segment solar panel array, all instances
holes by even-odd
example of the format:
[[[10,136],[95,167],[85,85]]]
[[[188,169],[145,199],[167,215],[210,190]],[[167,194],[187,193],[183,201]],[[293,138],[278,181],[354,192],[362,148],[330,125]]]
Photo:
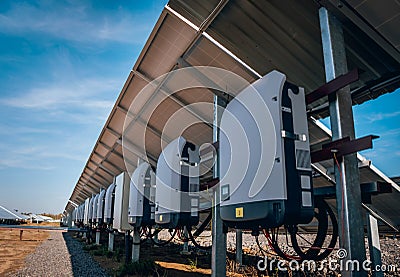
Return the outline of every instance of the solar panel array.
[[[27,217],[18,213],[19,212],[12,211],[2,206],[0,206],[0,221],[1,219],[8,220],[19,220],[26,219]]]
[[[131,104],[143,88],[159,76],[176,69],[191,66],[213,66],[229,70],[251,82],[273,69],[277,69],[285,73],[290,81],[304,87],[307,94],[325,83],[318,13],[319,4],[314,1],[293,1],[289,0],[255,1],[240,0],[224,1],[211,0],[197,1],[171,0],[162,12],[152,32],[130,74],[119,96],[72,193],[70,200],[78,204],[112,183],[114,177],[125,170],[132,171],[136,168],[138,157],[149,156],[149,161],[154,167],[161,150],[161,145],[172,138],[162,138],[163,127],[173,113],[190,104],[200,102],[212,104],[214,91],[201,88],[181,91],[167,98],[151,114],[149,106],[150,100],[165,95],[174,85],[166,83],[162,88],[154,87],[147,92],[152,98],[137,104],[130,110]],[[364,20],[361,14],[347,14],[347,9],[338,10],[330,1],[320,1],[341,19],[344,29],[349,69],[360,68],[360,80],[351,86],[353,104],[359,104],[400,87],[400,52],[394,39],[400,37],[399,29],[391,29],[390,24],[377,27],[360,23],[373,19],[374,14],[366,12]],[[373,196],[372,207],[396,226],[400,226],[399,186],[359,155],[361,182],[379,181],[389,183],[393,188],[393,193]],[[312,150],[317,150],[331,139],[329,132],[316,119],[327,116],[327,97],[309,105],[310,116],[309,125]],[[212,142],[212,125],[201,122],[186,131],[185,138],[199,145]],[[314,164],[316,186],[332,186],[331,160]],[[179,125],[187,118],[196,114],[207,120],[212,120],[212,110],[185,110],[174,124]],[[123,130],[126,123],[131,123],[128,144],[123,142]],[[72,212],[74,206],[69,202],[66,206],[66,212]],[[355,1],[342,1],[346,6],[355,5]],[[380,39],[384,33],[388,34],[384,40]],[[139,150],[145,145],[146,151]]]

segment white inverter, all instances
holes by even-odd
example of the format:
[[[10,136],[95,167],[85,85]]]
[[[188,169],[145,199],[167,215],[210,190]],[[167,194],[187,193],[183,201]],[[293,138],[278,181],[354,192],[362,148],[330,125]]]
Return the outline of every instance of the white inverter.
[[[312,187],[312,180],[311,161],[304,89],[286,82],[286,76],[278,71],[272,71],[243,90],[228,104],[222,116],[220,126],[220,190],[221,204],[220,215],[226,226],[242,229],[275,228],[283,224],[294,224],[307,223],[312,220],[314,213]]]
[[[88,224],[91,224],[92,222],[93,208],[93,204],[95,196],[91,195],[93,196],[91,197],[89,202],[88,217],[87,215],[88,219]]]
[[[97,223],[102,224],[103,222],[104,211],[105,205],[105,200],[106,190],[102,189],[99,195],[97,207],[97,209],[96,221]]]
[[[85,202],[81,204],[78,208],[79,209],[78,216],[78,221],[79,223],[83,223],[84,218]]]
[[[115,190],[114,211],[113,228],[114,229],[121,231],[133,230],[133,228],[128,222],[129,195],[130,185],[130,176],[126,171],[116,177],[115,181],[116,185]]]
[[[75,223],[82,222],[81,215],[82,208],[83,204],[81,204],[77,207],[76,220],[75,218]]]
[[[89,224],[89,217],[88,219],[89,213],[89,208],[90,198],[87,198],[84,203],[83,214],[83,224],[85,225]]]
[[[156,179],[155,174],[148,162],[143,162],[139,164],[132,175],[132,179],[130,183],[129,206],[128,220],[131,225],[135,227],[153,226],[155,222],[154,214],[155,210],[155,201]]]
[[[92,218],[92,222],[93,224],[97,223],[97,212],[98,204],[99,194],[97,194],[94,196],[93,203]]]
[[[103,219],[105,224],[110,225],[113,223],[114,213],[115,192],[115,178],[114,181],[107,189],[105,197],[104,208],[104,217]]]
[[[155,220],[158,225],[165,228],[174,228],[180,226],[192,226],[197,224],[199,220],[198,212],[199,202],[199,165],[200,159],[198,146],[186,141],[183,137],[180,136],[171,142],[164,148],[157,161],[156,184],[156,195],[155,199],[156,203]]]
[[[77,219],[78,207],[74,207],[76,208],[72,211],[72,221],[75,221],[73,222],[77,221]]]

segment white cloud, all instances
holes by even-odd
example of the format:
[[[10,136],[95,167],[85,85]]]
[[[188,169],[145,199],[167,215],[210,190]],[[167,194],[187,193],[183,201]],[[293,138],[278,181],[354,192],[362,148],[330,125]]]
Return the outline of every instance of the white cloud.
[[[0,169],[11,168],[31,169],[38,170],[51,170],[55,168],[53,165],[43,164],[35,162],[31,160],[25,156],[10,156],[6,159],[4,159],[0,160]]]
[[[50,133],[51,131],[52,130],[41,128],[27,127],[23,126],[17,127],[13,126],[13,127],[2,124],[0,124],[0,134],[3,135],[7,135],[11,134],[18,135],[37,134],[41,134]]]
[[[12,146],[4,143],[0,146],[0,155],[8,158],[0,160],[0,169],[9,168],[35,169],[40,170],[52,170],[58,167],[58,163],[54,163],[55,160],[64,160],[77,161],[82,163],[86,161],[87,157],[87,153],[81,149],[83,147],[88,148],[90,143],[71,134],[70,136],[60,135],[58,138],[62,137],[63,142],[61,143],[56,139],[43,142],[40,138],[36,139],[29,139],[27,142],[16,137]],[[77,140],[81,142],[81,144],[77,144]]]
[[[105,94],[115,95],[120,85],[115,80],[99,79],[82,79],[84,80],[66,83],[54,83],[46,86],[33,88],[25,93],[15,97],[4,98],[0,100],[0,104],[2,104],[10,107],[32,109],[61,110],[67,107],[82,108],[91,108],[110,109],[114,102],[112,101],[102,100]],[[99,95],[99,99],[95,98]]]
[[[81,1],[67,5],[61,5],[55,1],[51,1],[47,4],[40,2],[35,5],[28,3],[18,3],[12,2],[10,9],[4,13],[0,15],[0,26],[2,26],[0,32],[19,35],[36,33],[49,35],[53,37],[64,39],[71,41],[84,42],[103,41],[120,42],[133,44],[137,43],[141,44],[151,30],[152,22],[148,22],[148,18],[154,18],[148,12],[141,14],[136,18],[121,9],[112,11],[106,14],[96,13]]]
[[[394,128],[396,129],[391,129],[384,131],[386,132],[379,133],[379,135],[382,139],[383,138],[391,136],[390,137],[396,136],[400,134],[400,128]]]
[[[395,111],[397,112],[383,113],[372,113],[364,116],[368,119],[368,121],[371,123],[382,120],[399,116],[400,115],[400,111]]]

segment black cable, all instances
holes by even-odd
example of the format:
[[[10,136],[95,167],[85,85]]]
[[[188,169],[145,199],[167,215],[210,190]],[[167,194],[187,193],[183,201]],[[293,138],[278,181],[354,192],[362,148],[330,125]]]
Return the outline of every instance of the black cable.
[[[194,237],[198,237],[204,230],[209,224],[212,218],[212,213],[211,211],[207,217],[197,229],[193,234]]]
[[[301,258],[296,256],[290,255],[287,254],[283,252],[283,250],[279,247],[278,242],[278,229],[275,235],[275,231],[271,230],[272,236],[272,238],[269,235],[269,231],[265,229],[264,230],[264,235],[265,235],[268,242],[269,238],[270,237],[271,239],[271,245],[269,245],[273,248],[277,255],[284,259],[289,261],[292,260],[300,260]]]
[[[153,236],[157,234],[162,230],[156,230],[150,238],[153,243],[158,246],[164,246],[171,242],[174,238],[177,232],[177,231],[175,228],[174,231],[171,235],[171,233],[170,231],[171,237],[167,241],[159,242],[155,241],[153,237],[155,237]]]
[[[306,252],[302,251],[298,244],[297,237],[297,231],[298,231],[297,227],[289,227],[289,231],[291,235],[292,246],[298,255],[303,259],[311,259],[311,258],[315,259],[318,255],[324,242],[327,235],[328,227],[327,204],[322,200],[315,199],[315,205],[319,212],[315,212],[314,216],[318,221],[318,226],[317,235],[310,247]]]
[[[331,208],[327,205],[325,201],[321,199],[322,200],[316,200],[316,206],[319,210],[318,215],[316,212],[316,216],[318,220],[318,227],[317,236],[312,245],[307,251],[303,251],[300,247],[298,243],[296,235],[297,231],[296,227],[290,230],[293,248],[298,255],[304,260],[312,260],[319,261],[325,259],[333,250],[337,241],[338,233],[338,226],[336,218]],[[330,242],[328,246],[324,251],[320,253],[323,244],[327,235],[328,223],[328,215],[331,221],[333,230]]]
[[[188,231],[188,234],[191,241],[196,247],[202,250],[210,250],[212,247],[212,245],[208,246],[203,246],[198,243],[197,242],[191,231],[191,227],[187,227]]]
[[[259,235],[255,236],[256,243],[259,248],[260,252],[265,255],[269,255],[278,256],[276,253],[272,253],[265,250],[261,247],[259,240],[259,236],[257,236]]]
[[[176,228],[177,230],[177,235],[179,240],[183,242],[188,242],[190,240],[189,237],[187,237],[184,233],[184,227],[178,227]]]

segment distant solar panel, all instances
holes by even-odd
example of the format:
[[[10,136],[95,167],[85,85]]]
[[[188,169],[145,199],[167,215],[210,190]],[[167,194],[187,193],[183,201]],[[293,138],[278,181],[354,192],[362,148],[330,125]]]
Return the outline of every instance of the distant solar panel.
[[[0,219],[16,220],[20,220],[23,219],[20,215],[16,213],[9,210],[2,206],[0,206]]]

